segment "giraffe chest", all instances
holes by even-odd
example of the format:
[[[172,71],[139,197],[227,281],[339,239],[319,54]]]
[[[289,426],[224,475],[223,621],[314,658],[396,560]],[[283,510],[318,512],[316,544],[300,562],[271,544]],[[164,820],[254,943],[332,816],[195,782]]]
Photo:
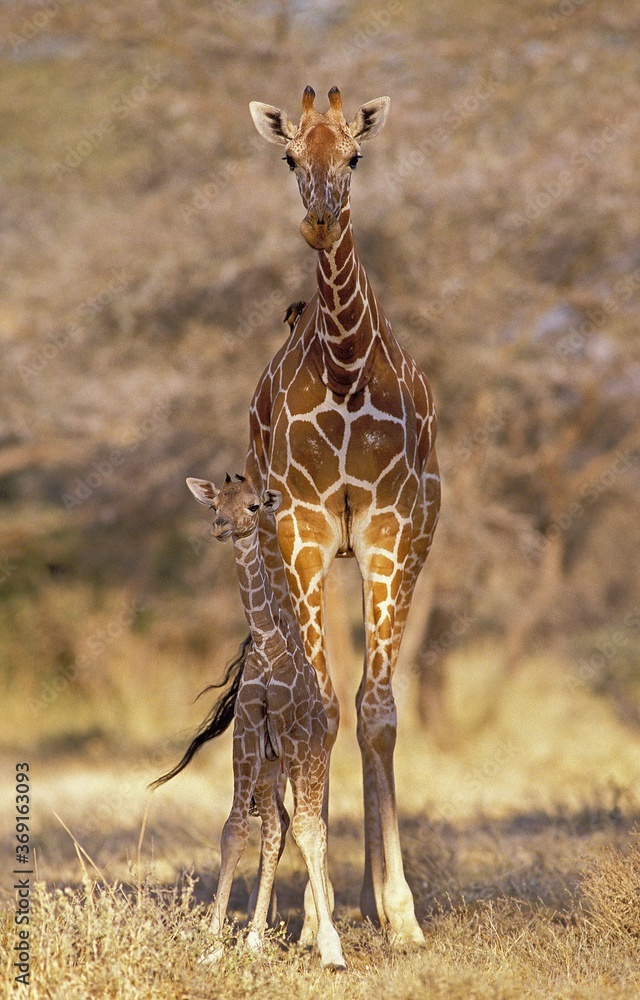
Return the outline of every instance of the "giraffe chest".
[[[330,392],[308,364],[299,367],[287,390],[276,391],[272,399],[268,455],[270,482],[282,485],[291,499],[319,505],[342,518],[356,516],[358,509],[398,502],[409,478],[415,488],[429,451],[428,435],[423,434],[429,417],[420,413],[419,404],[428,412],[427,396],[421,398],[410,381],[387,375],[385,379],[374,376],[362,391],[350,396],[342,397]]]

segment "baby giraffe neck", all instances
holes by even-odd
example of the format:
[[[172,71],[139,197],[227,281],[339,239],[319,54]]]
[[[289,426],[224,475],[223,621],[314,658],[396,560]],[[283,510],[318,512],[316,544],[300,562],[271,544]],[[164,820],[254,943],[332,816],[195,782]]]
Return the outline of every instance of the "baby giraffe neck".
[[[276,604],[264,561],[259,541],[259,534],[257,530],[247,537],[233,539],[236,567],[244,610],[255,647],[265,652],[273,651],[274,646],[281,647],[283,638],[281,617]]]

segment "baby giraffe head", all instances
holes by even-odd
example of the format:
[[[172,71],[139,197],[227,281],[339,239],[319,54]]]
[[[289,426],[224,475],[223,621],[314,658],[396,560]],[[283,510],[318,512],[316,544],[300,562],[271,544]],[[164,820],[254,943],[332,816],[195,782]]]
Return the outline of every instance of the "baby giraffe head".
[[[219,541],[226,541],[229,537],[240,538],[248,537],[257,530],[260,510],[275,512],[281,504],[283,494],[274,490],[265,490],[261,495],[248,478],[236,474],[234,481],[227,473],[224,485],[218,490],[211,481],[193,478],[186,479],[188,487],[199,502],[214,511],[216,516],[213,522],[213,534]]]
[[[337,86],[329,91],[330,108],[324,114],[314,109],[315,91],[307,85],[302,98],[302,115],[296,127],[286,113],[276,107],[258,102],[250,102],[250,112],[258,132],[268,141],[285,145],[285,159],[290,169],[295,173],[303,203],[307,213],[300,227],[302,235],[315,250],[328,249],[341,235],[340,214],[348,203],[351,175],[361,157],[360,144],[363,140],[372,138],[380,132],[386,121],[390,104],[389,97],[382,97],[362,105],[351,123],[347,123],[342,113],[342,99]]]

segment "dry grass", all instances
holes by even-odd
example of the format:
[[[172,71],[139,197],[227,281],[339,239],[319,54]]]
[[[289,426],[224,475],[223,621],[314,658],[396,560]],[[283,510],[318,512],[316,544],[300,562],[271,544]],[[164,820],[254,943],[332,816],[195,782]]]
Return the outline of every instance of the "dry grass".
[[[336,913],[349,970],[339,977],[321,971],[317,956],[297,948],[305,873],[302,859],[290,840],[276,876],[281,924],[273,932],[264,956],[258,961],[242,949],[243,925],[258,856],[258,821],[237,871],[230,906],[229,948],[216,970],[198,962],[208,944],[206,914],[217,880],[220,832],[232,798],[229,736],[207,748],[181,777],[151,796],[145,786],[175,755],[175,749],[106,759],[98,744],[64,760],[33,758],[33,842],[37,852],[39,883],[33,899],[32,997],[184,998],[268,996],[372,998],[384,995],[404,1000],[426,995],[445,998],[632,998],[640,991],[638,900],[640,800],[637,789],[640,748],[608,706],[585,690],[568,694],[551,662],[531,665],[501,704],[491,734],[482,731],[453,753],[441,750],[403,714],[397,753],[397,780],[406,870],[428,945],[423,953],[393,954],[380,930],[360,922],[358,907],[363,851],[361,792],[355,735],[341,731],[332,762],[330,869],[336,892]],[[12,949],[11,883],[5,871],[2,948]],[[10,796],[8,761],[3,768],[2,795]],[[3,838],[11,837],[9,817],[3,816]],[[9,966],[4,965],[5,986],[10,996]]]
[[[593,925],[602,940],[624,941],[640,939],[640,856],[639,831],[634,829],[635,842],[624,853],[613,847],[604,848],[601,857],[590,865],[582,881],[582,890],[593,921]]]
[[[316,955],[299,950],[284,923],[271,932],[264,955],[257,959],[243,951],[240,925],[229,928],[227,951],[215,969],[198,961],[209,945],[203,887],[187,872],[170,888],[149,877],[139,886],[136,865],[131,868],[128,885],[97,879],[88,862],[79,867],[74,887],[54,888],[38,882],[33,896],[33,969],[30,995],[35,998],[136,998],[273,997],[274,990],[291,997],[371,998],[382,995],[402,999],[427,995],[446,998],[632,998],[640,987],[637,904],[638,861],[612,847],[602,861],[591,860],[586,876],[563,868],[560,856],[575,840],[586,850],[596,831],[585,832],[582,816],[537,817],[540,845],[537,861],[517,875],[497,874],[506,864],[501,852],[509,838],[511,849],[525,850],[530,835],[525,821],[514,836],[507,824],[491,822],[455,830],[422,824],[421,843],[433,852],[432,885],[414,884],[428,944],[424,953],[394,954],[378,929],[358,923],[343,896],[353,897],[351,889],[340,891],[342,875],[350,871],[350,836],[339,828],[333,837],[339,925],[349,970],[340,976],[321,971]],[[279,875],[282,910],[292,905],[292,883],[301,894],[302,874],[299,865],[288,860]],[[605,811],[592,816],[600,836],[623,836],[619,820]],[[12,928],[8,919],[3,923],[3,946],[12,947]],[[416,842],[409,837],[408,866],[411,871]],[[234,895],[236,911],[246,904],[246,892]],[[635,887],[636,909],[630,909],[629,889]]]

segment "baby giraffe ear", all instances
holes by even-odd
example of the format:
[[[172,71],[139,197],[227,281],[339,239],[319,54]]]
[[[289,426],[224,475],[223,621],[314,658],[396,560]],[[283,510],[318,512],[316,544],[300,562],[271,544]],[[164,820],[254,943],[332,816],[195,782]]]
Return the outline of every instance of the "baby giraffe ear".
[[[263,510],[273,513],[279,509],[282,501],[282,492],[275,490],[266,490],[262,496],[262,504]]]
[[[198,502],[209,508],[213,507],[220,491],[210,482],[205,480],[193,478],[187,478],[186,482],[190,490]]]
[[[359,108],[353,121],[348,126],[349,133],[357,142],[373,138],[381,131],[385,124],[389,113],[390,97],[381,97],[364,104]]]
[[[286,145],[296,134],[296,128],[290,120],[285,112],[273,106],[254,101],[249,104],[250,112],[256,128],[260,135],[268,141],[273,143]]]

